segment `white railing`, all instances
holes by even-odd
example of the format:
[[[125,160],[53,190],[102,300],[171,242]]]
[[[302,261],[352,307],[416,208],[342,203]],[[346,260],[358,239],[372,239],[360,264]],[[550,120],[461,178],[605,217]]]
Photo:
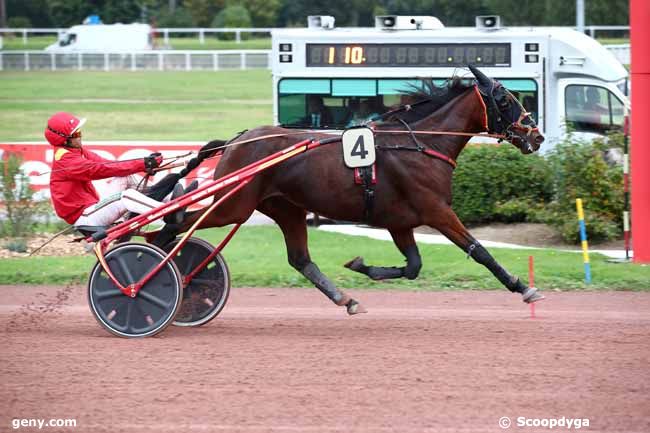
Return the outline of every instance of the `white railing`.
[[[178,50],[144,51],[128,53],[101,53],[93,52],[61,53],[50,53],[42,51],[32,50],[30,51],[0,51],[0,70],[20,70],[24,71],[41,70],[101,70],[105,71],[116,70],[156,70],[160,71],[177,70],[190,71],[194,70],[247,69],[271,69],[271,50],[218,50],[214,51],[202,50],[182,51]],[[606,48],[624,65],[630,65],[630,44],[621,44],[619,45],[607,45]]]
[[[601,31],[610,31],[627,32],[629,36],[630,26],[616,25],[591,25],[589,26],[585,26],[585,31],[589,33],[592,38],[596,38],[596,32]]]
[[[241,33],[262,33],[267,34],[270,38],[271,32],[275,29],[271,28],[159,28],[154,30],[155,34],[163,34],[163,40],[165,45],[169,45],[169,34],[198,34],[199,44],[205,44],[205,34],[235,33],[235,39],[237,43],[241,43]]]
[[[619,44],[615,45],[604,45],[622,64],[626,65],[630,65],[631,61],[630,44]]]
[[[205,34],[234,33],[236,42],[241,42],[241,33],[262,33],[270,35],[275,28],[157,28],[152,31],[157,34],[162,35],[165,44],[169,45],[169,38],[170,34],[196,34],[201,45],[205,43]],[[22,35],[23,44],[27,44],[29,34],[55,34],[59,37],[64,32],[68,30],[67,28],[0,28],[0,33],[10,33]],[[609,31],[626,32],[629,34],[630,27],[622,25],[592,25],[585,26],[585,30],[592,38],[596,37],[597,32],[604,31]]]
[[[205,34],[235,34],[235,39],[237,43],[241,43],[241,33],[248,33],[250,34],[257,33],[267,34],[269,37],[274,28],[157,28],[153,29],[154,34],[162,35],[165,44],[169,45],[169,38],[170,34],[196,34],[201,45],[205,43]],[[59,39],[62,34],[68,30],[67,28],[0,28],[0,33],[18,34],[22,35],[23,44],[26,45],[30,34],[55,34]]]
[[[77,70],[81,71],[96,70],[102,71],[121,70],[141,71],[145,70],[176,71],[210,70],[215,71],[225,69],[271,69],[271,50],[221,50],[213,51],[201,50],[185,51],[175,50],[153,51],[143,51],[128,53],[101,53],[95,52],[51,53],[33,50],[31,51],[0,51],[0,70],[20,70],[24,71],[45,70]]]

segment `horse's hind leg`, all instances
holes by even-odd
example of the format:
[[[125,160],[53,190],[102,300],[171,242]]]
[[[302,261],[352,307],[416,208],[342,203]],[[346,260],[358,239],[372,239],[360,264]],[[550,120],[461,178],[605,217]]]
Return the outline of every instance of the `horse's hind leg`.
[[[391,279],[405,277],[409,279],[415,279],[418,275],[421,268],[421,259],[417,245],[415,242],[412,228],[404,230],[389,230],[397,247],[402,253],[406,257],[407,265],[402,267],[388,267],[368,266],[364,264],[362,257],[357,257],[343,266],[366,275],[373,280],[378,280]]]
[[[264,200],[257,209],[274,220],[280,227],[284,235],[289,264],[293,267],[310,281],[323,293],[338,306],[345,306],[349,315],[367,312],[364,307],[344,292],[338,289],[330,279],[325,276],[311,260],[308,249],[307,236],[306,214],[304,210],[279,197],[275,197]]]
[[[507,272],[489,253],[477,240],[470,235],[451,208],[446,208],[441,212],[435,213],[436,219],[427,223],[432,227],[437,229],[450,240],[455,244],[462,249],[477,262],[483,265],[509,290],[514,293],[521,293],[523,302],[530,303],[535,302],[544,298],[542,294],[538,292],[536,288],[530,288],[523,284],[519,278]]]

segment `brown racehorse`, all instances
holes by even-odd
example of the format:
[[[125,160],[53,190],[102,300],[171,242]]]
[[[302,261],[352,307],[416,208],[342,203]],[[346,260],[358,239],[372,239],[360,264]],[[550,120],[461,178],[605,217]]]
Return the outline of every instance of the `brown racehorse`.
[[[470,67],[477,80],[469,85],[456,78],[441,88],[429,83],[411,94],[420,102],[392,111],[381,124],[375,125],[376,171],[378,182],[375,186],[372,213],[367,216],[363,188],[355,184],[351,170],[344,165],[341,145],[329,144],[298,155],[261,173],[232,200],[227,201],[205,220],[200,227],[205,228],[245,222],[256,209],[272,218],[282,230],[286,244],[289,263],[337,305],[346,307],[349,315],[366,311],[361,305],[335,286],[311,260],[308,248],[306,212],[311,211],[332,219],[358,222],[363,221],[389,231],[397,247],[407,259],[407,265],[402,267],[367,266],[359,256],[344,265],[375,280],[403,277],[415,280],[422,265],[413,232],[414,227],[427,225],[438,230],[479,263],[485,266],[512,292],[520,293],[524,301],[529,303],[544,298],[535,288],[529,288],[499,265],[481,244],[471,236],[452,209],[452,175],[456,159],[469,139],[468,135],[426,135],[417,131],[454,131],[477,134],[486,131],[503,136],[524,153],[536,151],[544,139],[531,118],[514,96],[498,82],[487,77],[475,68]],[[310,138],[317,140],[332,138],[330,133],[307,131],[302,133],[277,127],[266,126],[249,130],[232,141],[225,149],[214,175],[215,179],[256,161],[299,141]],[[198,211],[188,217],[182,227],[172,227],[162,231],[172,236],[187,229],[202,212]],[[223,142],[210,142],[202,150],[223,148]],[[285,134],[279,137],[251,140],[273,134]]]

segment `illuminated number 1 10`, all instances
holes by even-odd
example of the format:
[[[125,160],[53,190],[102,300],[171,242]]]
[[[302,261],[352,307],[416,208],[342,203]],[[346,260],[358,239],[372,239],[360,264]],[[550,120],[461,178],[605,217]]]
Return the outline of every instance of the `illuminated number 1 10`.
[[[353,64],[361,64],[363,60],[363,49],[360,47],[345,47],[345,63],[348,64],[352,63]]]
[[[344,64],[361,64],[363,61],[363,47],[345,47],[344,56]],[[329,47],[328,52],[328,57],[327,64],[335,64],[335,56],[336,52],[335,47]]]

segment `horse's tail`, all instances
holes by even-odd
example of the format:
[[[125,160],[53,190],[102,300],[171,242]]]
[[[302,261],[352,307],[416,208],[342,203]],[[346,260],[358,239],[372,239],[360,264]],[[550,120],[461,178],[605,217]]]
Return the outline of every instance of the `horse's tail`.
[[[214,155],[223,148],[223,146],[228,142],[221,140],[214,140],[209,142],[200,149],[197,156],[188,161],[185,168],[178,173],[171,173],[167,175],[160,181],[148,188],[144,191],[148,196],[156,200],[160,201],[171,192],[178,181],[184,177],[201,164],[206,159]]]

